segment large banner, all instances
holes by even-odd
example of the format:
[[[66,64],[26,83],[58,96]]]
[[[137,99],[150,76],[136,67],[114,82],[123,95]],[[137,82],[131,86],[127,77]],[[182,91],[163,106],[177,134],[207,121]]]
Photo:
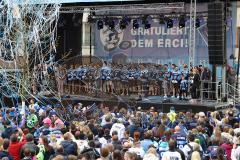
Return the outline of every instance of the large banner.
[[[112,60],[113,57],[117,55],[126,55],[128,62],[143,62],[163,64],[164,63],[172,63],[179,64],[188,63],[189,57],[189,21],[186,22],[186,26],[183,28],[178,28],[178,21],[175,21],[173,28],[167,28],[166,25],[163,25],[155,21],[151,21],[151,28],[147,29],[140,23],[140,27],[137,29],[133,29],[131,22],[124,30],[119,29],[119,25],[115,22],[116,24],[115,29],[111,30],[106,26],[102,29],[98,31],[97,24],[95,24],[95,30],[94,34],[95,42],[95,50],[94,52],[95,56],[102,58],[106,60]],[[206,21],[202,21],[201,25],[196,31],[196,51],[195,64],[208,64],[208,55],[207,34],[207,30]],[[231,27],[229,26],[227,35],[228,39],[228,48],[232,48],[230,42],[231,36],[230,38]]]

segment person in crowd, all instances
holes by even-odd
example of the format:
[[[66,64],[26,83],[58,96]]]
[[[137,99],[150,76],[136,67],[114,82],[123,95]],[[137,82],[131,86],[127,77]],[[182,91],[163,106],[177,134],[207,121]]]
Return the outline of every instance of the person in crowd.
[[[76,155],[77,157],[78,153],[78,148],[77,143],[73,141],[73,136],[70,132],[66,132],[68,133],[65,133],[63,137],[64,137],[64,140],[59,144],[63,147],[64,153],[64,154],[69,155]]]
[[[144,132],[143,128],[140,127],[139,123],[136,118],[131,117],[130,120],[130,124],[127,128],[128,132],[129,130],[130,136],[131,137],[133,138],[134,136],[134,132],[137,131],[140,133],[140,138],[144,137],[143,136],[143,132]]]
[[[34,142],[34,137],[33,135],[29,133],[29,134],[26,135],[26,142],[21,148],[21,158],[23,158],[23,154],[26,147],[27,148],[30,150],[31,154],[35,156],[36,155],[39,153],[39,148]]]
[[[29,148],[25,148],[23,151],[23,158],[20,160],[32,160],[33,158],[32,153]]]
[[[10,134],[10,144],[8,150],[9,154],[13,157],[14,160],[20,160],[21,158],[21,152],[22,146],[27,142],[21,141],[19,141],[18,136],[16,134],[12,134],[11,136]]]
[[[114,150],[112,157],[113,160],[123,160],[123,158],[122,154],[120,150]]]
[[[2,133],[1,137],[2,135],[2,138],[5,138],[10,139],[10,136],[14,133],[16,129],[13,127],[12,126],[10,121],[8,120],[7,119],[4,123],[5,129]]]
[[[101,157],[96,160],[110,160],[110,154],[108,148],[103,148],[105,147],[101,148],[100,155],[101,153]]]
[[[221,148],[223,148],[225,150],[227,158],[226,156],[226,160],[231,160],[231,156],[232,148],[233,148],[232,143],[228,140],[230,139],[224,138],[223,139],[223,143],[221,144]]]
[[[182,160],[180,153],[176,151],[176,141],[175,141],[171,139],[169,142],[169,150],[163,153],[162,160],[176,159],[181,160]]]
[[[4,139],[3,142],[2,150],[0,152],[0,159],[7,158],[9,159],[7,160],[13,160],[13,157],[10,155],[8,150],[10,143],[9,139]]]
[[[175,131],[173,135],[172,134],[172,139],[173,139],[175,140],[177,144],[177,148],[182,150],[187,143],[187,135],[183,132],[181,127],[180,126],[176,126],[175,129]]]
[[[30,113],[31,114],[27,115],[27,127],[31,130],[33,130],[35,126],[36,127],[38,123],[38,117],[36,113],[36,111],[33,107],[32,109],[29,109]]]
[[[111,143],[114,147],[115,149],[122,150],[122,146],[121,143],[118,138],[118,134],[117,131],[113,131],[115,132],[112,132],[112,138]]]
[[[150,146],[149,147],[149,148],[143,158],[143,160],[151,160],[149,159],[154,160],[159,160],[160,157],[159,156],[157,152],[155,147],[152,145]]]
[[[189,143],[182,148],[184,149],[182,149],[184,153],[186,158],[188,158],[193,150],[195,145],[199,145],[199,144],[195,142],[195,140],[196,136],[192,133],[189,133],[188,138]],[[200,148],[201,153],[202,151],[202,149]]]
[[[104,126],[103,124],[103,129],[107,129],[111,130],[111,129],[113,125],[111,118],[111,116],[109,115],[105,117],[106,124]]]
[[[132,152],[125,152],[124,156],[124,160],[137,160],[137,154]]]
[[[122,138],[124,138],[125,126],[123,124],[123,118],[118,118],[117,121],[117,123],[114,123],[111,128],[110,133],[111,135],[112,133],[112,132],[116,131],[118,133],[118,137],[121,141]]]
[[[42,153],[43,155],[43,160],[47,160],[50,159],[51,156],[55,154],[55,152],[54,148],[50,145],[49,146],[49,141],[47,137],[43,136],[42,135],[39,139],[39,148],[42,148],[43,147]]]
[[[234,142],[233,148],[231,152],[231,158],[232,160],[236,160],[240,159],[240,138],[239,136],[236,142]]]
[[[135,142],[134,141],[131,147],[131,148],[128,149],[129,153],[130,152],[136,153],[138,157],[143,158],[145,154],[145,153],[142,147],[141,148],[141,143],[138,141]]]
[[[95,143],[92,139],[91,142],[90,140],[88,144],[89,146],[89,147],[84,149],[81,153],[82,154],[88,154],[92,159],[96,159],[100,158],[100,153],[96,150],[95,146],[96,147]]]
[[[143,148],[144,152],[147,152],[149,148],[149,146],[153,145],[154,143],[152,139],[153,138],[153,134],[151,130],[149,130],[145,133],[144,138],[145,139],[141,141],[141,147]]]

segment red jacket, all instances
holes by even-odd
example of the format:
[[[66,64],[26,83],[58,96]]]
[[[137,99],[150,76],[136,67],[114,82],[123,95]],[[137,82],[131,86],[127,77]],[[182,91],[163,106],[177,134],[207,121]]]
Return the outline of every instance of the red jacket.
[[[227,155],[227,160],[231,160],[231,153],[233,146],[231,144],[223,143],[221,146],[225,151]]]
[[[22,146],[27,142],[21,142],[23,141],[19,142],[12,142],[14,143],[11,142],[8,149],[9,154],[13,157],[14,160],[20,160],[21,158],[20,157],[20,153]]]

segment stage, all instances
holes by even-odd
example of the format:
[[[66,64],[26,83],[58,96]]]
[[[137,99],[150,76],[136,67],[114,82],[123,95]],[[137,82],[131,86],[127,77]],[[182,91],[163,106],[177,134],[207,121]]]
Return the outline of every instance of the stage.
[[[38,96],[39,100],[46,103],[51,104],[56,104],[61,102],[64,105],[80,103],[82,103],[84,107],[84,105],[90,105],[94,103],[99,104],[99,103],[103,103],[107,105],[111,108],[112,107],[118,106],[119,108],[124,107],[134,106],[136,108],[140,106],[142,109],[146,109],[146,110],[153,106],[154,106],[157,111],[162,112],[169,112],[170,108],[170,107],[174,106],[177,112],[185,112],[191,110],[192,112],[209,111],[220,110],[228,108],[229,104],[228,102],[220,103],[215,100],[202,100],[202,101],[198,99],[192,100],[180,100],[176,98],[170,98],[164,99],[163,97],[159,96],[151,96],[139,98],[138,96],[112,96],[112,95],[101,97],[97,97],[78,95],[69,95],[67,96],[61,97],[61,101],[59,98],[55,97]]]

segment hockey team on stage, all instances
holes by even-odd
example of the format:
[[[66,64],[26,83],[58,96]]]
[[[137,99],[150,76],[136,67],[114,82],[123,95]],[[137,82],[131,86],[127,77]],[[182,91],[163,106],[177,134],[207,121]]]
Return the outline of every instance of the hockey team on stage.
[[[174,64],[157,65],[149,64],[137,64],[120,65],[103,63],[105,64],[101,66],[99,65],[92,65],[76,67],[72,66],[69,70],[66,70],[66,82],[69,94],[73,94],[77,92],[93,92],[97,90],[108,93],[113,93],[119,95],[127,95],[131,94],[144,95],[161,95],[165,98],[170,96],[173,98],[175,97],[181,99],[186,100],[190,91],[192,98],[198,98],[198,92],[200,85],[201,74],[204,72],[204,68],[202,66],[196,67],[189,67],[185,64],[182,66],[178,66]]]

